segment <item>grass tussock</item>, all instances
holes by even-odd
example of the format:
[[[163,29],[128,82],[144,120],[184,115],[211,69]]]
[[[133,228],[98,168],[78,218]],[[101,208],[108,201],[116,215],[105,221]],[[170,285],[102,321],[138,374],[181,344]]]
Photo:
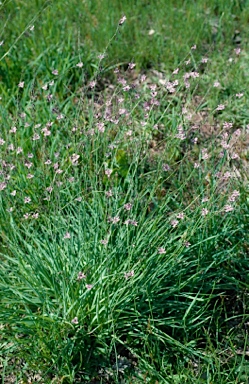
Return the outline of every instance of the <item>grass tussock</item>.
[[[11,1],[1,4],[3,24],[0,51],[1,102],[0,167],[0,328],[0,370],[3,383],[79,383],[246,383],[248,379],[248,215],[248,153],[249,127],[247,107],[247,86],[248,58],[245,32],[248,10],[245,2],[173,2],[155,1],[133,5],[125,1],[109,7],[108,2],[63,2],[38,1],[31,4]]]

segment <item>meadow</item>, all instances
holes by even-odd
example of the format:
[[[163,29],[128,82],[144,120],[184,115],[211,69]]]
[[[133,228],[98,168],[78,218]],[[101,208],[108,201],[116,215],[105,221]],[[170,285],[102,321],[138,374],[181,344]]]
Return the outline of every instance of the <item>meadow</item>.
[[[233,384],[249,384],[249,266],[249,132],[248,91],[249,57],[248,44],[249,0],[112,0],[81,1],[73,0],[5,0],[0,3],[0,318],[0,383],[72,383]]]

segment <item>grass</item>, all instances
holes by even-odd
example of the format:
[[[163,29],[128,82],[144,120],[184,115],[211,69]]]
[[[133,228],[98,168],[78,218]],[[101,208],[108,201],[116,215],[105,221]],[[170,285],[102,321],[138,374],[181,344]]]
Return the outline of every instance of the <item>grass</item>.
[[[248,62],[246,29],[249,15],[246,1],[150,2],[110,2],[43,1],[29,2],[12,0],[1,3],[2,21],[0,56],[1,97],[0,250],[0,368],[2,382],[83,383],[249,383],[248,356],[248,137],[247,84]],[[118,22],[124,14],[128,19],[123,23]]]

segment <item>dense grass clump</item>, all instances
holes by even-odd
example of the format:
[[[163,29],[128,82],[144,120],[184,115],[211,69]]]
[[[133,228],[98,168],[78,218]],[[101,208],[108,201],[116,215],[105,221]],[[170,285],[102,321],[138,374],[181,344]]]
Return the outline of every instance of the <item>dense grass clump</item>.
[[[244,34],[248,13],[246,2],[181,2],[163,1],[114,3],[110,9],[108,2],[45,1],[27,2],[7,1],[1,4],[4,23],[0,67],[1,84],[0,183],[0,329],[0,370],[3,382],[82,383],[243,383],[248,381],[248,216],[248,151],[249,131],[246,77],[248,71],[247,44]]]

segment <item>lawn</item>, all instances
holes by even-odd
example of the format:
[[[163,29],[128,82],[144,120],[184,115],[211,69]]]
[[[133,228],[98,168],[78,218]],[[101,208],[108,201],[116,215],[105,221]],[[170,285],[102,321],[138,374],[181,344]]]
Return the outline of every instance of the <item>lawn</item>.
[[[249,183],[249,135],[248,88],[249,60],[248,42],[249,0],[180,1],[176,0],[50,1],[7,0],[0,3],[0,158],[0,371],[2,383],[72,383],[233,384],[249,384],[248,336],[249,318]]]

